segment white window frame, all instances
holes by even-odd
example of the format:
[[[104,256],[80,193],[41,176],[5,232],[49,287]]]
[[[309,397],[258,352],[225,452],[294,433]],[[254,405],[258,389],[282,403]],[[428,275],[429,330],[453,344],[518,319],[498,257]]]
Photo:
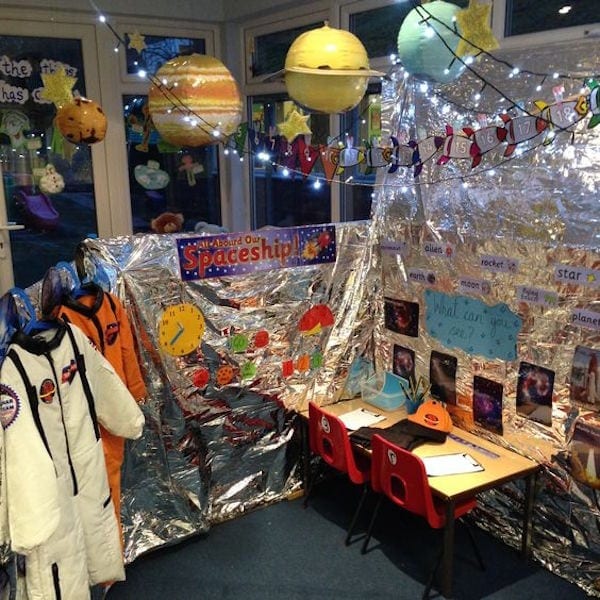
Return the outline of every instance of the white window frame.
[[[80,16],[74,19],[72,15],[42,10],[31,10],[26,13],[22,10],[2,9],[2,19],[0,23],[0,34],[30,37],[69,38],[81,40],[86,95],[100,104],[104,108],[102,100],[102,90],[100,86],[99,65],[94,24],[93,19]],[[106,158],[107,154],[106,147],[113,132],[109,128],[104,142],[91,145],[95,205],[98,234],[102,236],[111,234],[110,199],[105,183],[108,177]]]
[[[581,26],[563,28],[533,33],[504,37],[507,0],[494,0],[492,12],[492,31],[500,43],[502,49],[514,49],[544,46],[551,44],[574,40],[581,40],[586,38],[586,32],[595,29],[600,29],[600,20],[597,25],[592,24],[588,24]]]
[[[107,26],[98,25],[99,45],[105,49],[106,61],[101,66],[101,74],[105,87],[107,81],[117,93],[110,94],[108,103],[104,108],[110,120],[116,123],[123,123],[123,113],[122,96],[127,95],[147,95],[150,85],[149,81],[127,73],[125,53],[121,47],[115,54],[114,49],[118,41]],[[119,139],[111,148],[110,154],[107,158],[111,175],[108,184],[111,190],[112,235],[130,235],[133,229],[125,131],[125,127],[119,127],[114,137]],[[197,28],[190,28],[190,21],[170,21],[168,26],[159,25],[156,19],[142,19],[123,17],[111,22],[120,39],[127,42],[126,34],[136,31],[142,35],[153,35],[179,38],[203,38],[205,42],[205,54],[219,57],[219,27],[199,23]],[[223,160],[222,149],[219,146],[219,182],[221,209],[223,215],[224,194],[227,178],[227,161]]]
[[[339,9],[327,2],[316,2],[299,6],[290,10],[282,11],[250,21],[243,27],[241,33],[242,37],[243,59],[244,71],[246,75],[244,87],[244,92],[247,97],[282,93],[286,93],[285,84],[283,78],[266,82],[262,81],[268,76],[253,77],[251,71],[253,43],[254,37],[286,30],[311,23],[328,22],[333,27],[339,27]],[[340,222],[340,195],[339,186],[332,183],[330,187],[330,213],[332,222]],[[250,204],[255,201],[251,196],[250,175],[250,165],[244,171],[246,196]],[[332,115],[330,119],[330,134],[336,137],[339,133],[340,119]],[[254,212],[249,205],[249,213]],[[246,113],[246,121],[250,117]]]
[[[252,89],[252,95],[258,95],[286,91],[282,81],[263,82],[268,75],[266,74],[254,78],[251,70],[254,47],[254,39],[263,35],[279,32],[310,24],[328,21],[332,23],[332,12],[327,2],[319,2],[314,4],[303,5],[283,12],[282,11],[250,21],[242,28],[244,55],[244,71],[245,75],[244,82],[245,86]]]

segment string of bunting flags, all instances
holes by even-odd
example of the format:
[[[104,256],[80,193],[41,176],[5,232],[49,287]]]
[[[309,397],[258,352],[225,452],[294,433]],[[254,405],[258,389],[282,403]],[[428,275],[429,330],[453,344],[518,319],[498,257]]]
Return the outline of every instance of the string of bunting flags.
[[[406,133],[390,136],[390,145],[381,145],[380,140],[363,141],[361,145],[355,145],[352,136],[346,135],[345,141],[331,139],[328,144],[311,145],[311,132],[294,133],[291,140],[284,135],[277,134],[273,128],[267,133],[249,127],[249,123],[242,123],[227,143],[228,147],[241,155],[246,152],[246,140],[249,145],[248,153],[270,163],[275,168],[287,169],[292,175],[298,173],[305,177],[309,176],[319,161],[329,184],[337,176],[341,176],[347,168],[358,166],[366,174],[378,168],[386,168],[390,174],[402,168],[413,169],[414,177],[418,177],[425,163],[434,160],[437,165],[444,166],[452,160],[468,160],[472,169],[478,167],[486,154],[504,144],[503,159],[510,159],[519,145],[538,137],[541,145],[550,144],[560,132],[574,133],[574,127],[589,116],[587,128],[594,128],[600,121],[600,86],[596,80],[588,80],[585,93],[563,100],[558,89],[554,102],[550,103],[540,100],[534,101],[535,111],[515,116],[504,113],[498,115],[501,125],[485,125],[479,128],[465,127],[455,131],[452,125],[447,124],[443,134],[433,134],[421,139],[407,139]],[[488,119],[481,119],[482,124]]]

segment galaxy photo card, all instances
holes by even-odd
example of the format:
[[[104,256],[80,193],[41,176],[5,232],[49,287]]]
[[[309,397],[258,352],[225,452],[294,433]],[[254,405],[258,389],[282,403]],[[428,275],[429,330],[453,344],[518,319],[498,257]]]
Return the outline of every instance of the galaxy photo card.
[[[419,304],[407,301],[389,298],[384,298],[384,311],[385,327],[393,332],[413,337],[418,337],[419,319]]]
[[[431,385],[430,394],[436,399],[448,404],[457,405],[456,389],[457,357],[436,351],[431,351],[429,375]]]
[[[534,421],[550,426],[552,422],[552,403],[554,379],[555,372],[541,366],[535,365],[528,362],[521,362],[519,368],[516,398],[517,413]]]
[[[395,344],[393,345],[393,360],[392,371],[393,373],[410,381],[414,381],[415,377],[415,354],[414,350]]]
[[[502,435],[503,431],[502,413],[503,403],[503,386],[499,383],[480,376],[474,376],[473,381],[473,415],[475,422],[490,431]]]

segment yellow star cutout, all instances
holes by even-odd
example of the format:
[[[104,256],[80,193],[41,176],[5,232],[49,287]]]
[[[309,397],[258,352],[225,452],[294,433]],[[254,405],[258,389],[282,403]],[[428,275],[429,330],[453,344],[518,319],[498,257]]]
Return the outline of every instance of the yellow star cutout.
[[[307,122],[311,115],[303,115],[294,108],[287,116],[286,121],[276,124],[280,132],[290,143],[299,135],[304,134],[313,134]]]
[[[467,55],[476,55],[480,53],[480,49],[487,52],[500,47],[496,38],[495,38],[489,25],[489,20],[491,8],[491,4],[479,4],[478,0],[469,0],[469,4],[468,8],[461,10],[456,13],[456,20],[458,24],[460,33],[463,39],[460,39],[456,49],[456,56],[463,57]]]
[[[60,66],[57,70],[52,73],[42,73],[41,77],[44,85],[40,93],[41,97],[52,102],[59,108],[73,102],[73,98],[72,89],[78,78],[67,75],[64,67]]]
[[[128,47],[129,48],[137,50],[138,54],[142,54],[141,53],[146,47],[145,40],[145,36],[141,35],[137,30],[132,33],[128,33],[129,42]]]

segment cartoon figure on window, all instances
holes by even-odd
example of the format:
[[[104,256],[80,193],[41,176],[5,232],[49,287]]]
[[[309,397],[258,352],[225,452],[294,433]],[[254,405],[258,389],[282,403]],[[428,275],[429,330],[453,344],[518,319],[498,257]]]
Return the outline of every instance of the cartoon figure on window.
[[[8,110],[3,112],[0,124],[0,132],[5,134],[10,138],[11,148],[16,149],[24,148],[26,145],[26,140],[24,132],[30,130],[30,121],[26,114],[17,110]]]
[[[185,173],[188,185],[191,186],[196,186],[196,175],[204,172],[204,167],[199,163],[194,161],[193,157],[189,154],[185,154],[181,159],[181,163],[179,167],[179,171]]]
[[[62,192],[65,186],[64,179],[61,174],[57,172],[55,167],[51,164],[48,164],[44,170],[44,174],[40,177],[39,184],[40,191],[45,194],[53,194]]]
[[[136,145],[135,149],[142,152],[149,152],[149,139],[153,128],[153,124],[151,116],[148,108],[148,104],[146,102],[142,108],[143,119],[142,134],[142,139],[141,143]]]

